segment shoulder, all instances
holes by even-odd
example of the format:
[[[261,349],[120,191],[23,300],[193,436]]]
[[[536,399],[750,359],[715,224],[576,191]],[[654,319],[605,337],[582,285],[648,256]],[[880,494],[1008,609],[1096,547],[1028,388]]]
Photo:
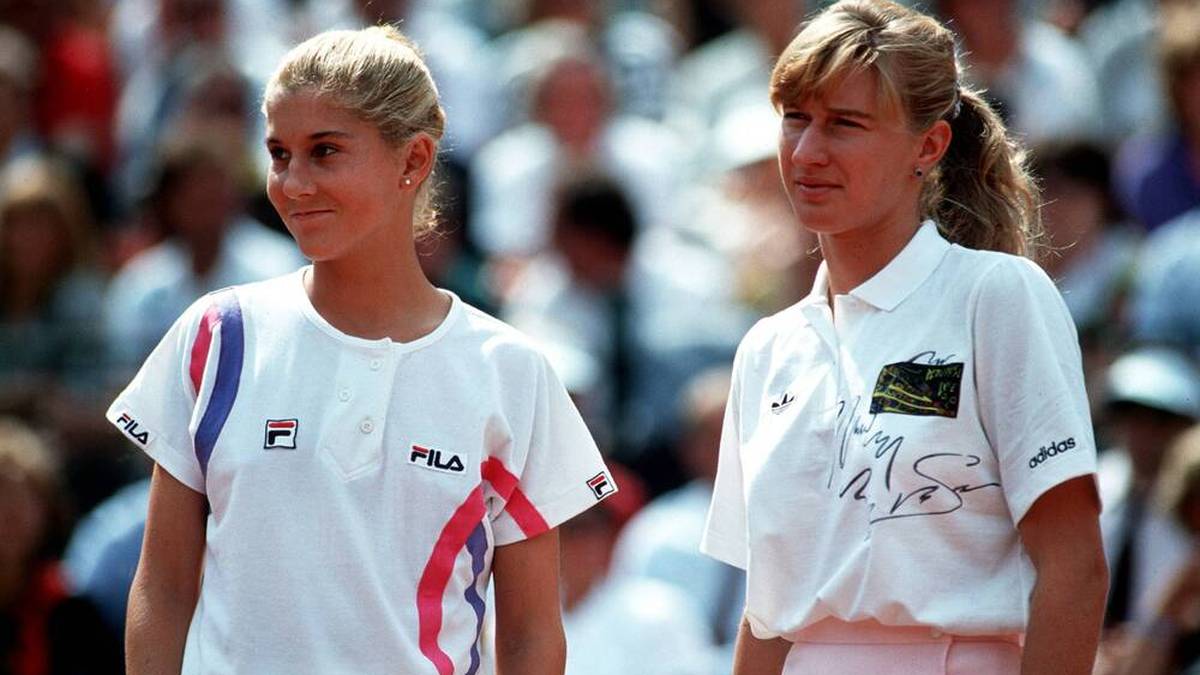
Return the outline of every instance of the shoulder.
[[[953,245],[947,258],[951,265],[949,270],[958,286],[970,289],[971,298],[978,300],[992,297],[1003,298],[1013,293],[1017,297],[1025,297],[1031,294],[1048,299],[1062,300],[1055,284],[1042,268],[1029,258],[1002,252],[970,249]]]
[[[459,301],[461,305],[461,314],[458,335],[472,350],[477,350],[480,358],[487,362],[504,367],[533,368],[543,368],[549,364],[544,348],[530,337],[503,321],[463,301]]]

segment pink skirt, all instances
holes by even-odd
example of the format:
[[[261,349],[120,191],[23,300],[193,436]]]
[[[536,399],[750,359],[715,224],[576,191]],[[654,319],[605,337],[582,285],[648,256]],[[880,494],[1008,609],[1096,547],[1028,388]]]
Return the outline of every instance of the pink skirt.
[[[858,675],[884,673],[891,675],[1015,675],[1019,674],[1022,649],[1020,635],[972,636],[949,635],[928,628],[886,626],[875,621],[849,622],[826,619],[800,632],[795,638],[781,675]]]

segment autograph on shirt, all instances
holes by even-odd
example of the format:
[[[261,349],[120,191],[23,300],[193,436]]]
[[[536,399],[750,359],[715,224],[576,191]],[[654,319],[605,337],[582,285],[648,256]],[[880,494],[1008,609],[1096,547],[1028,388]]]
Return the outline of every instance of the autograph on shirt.
[[[946,477],[947,472],[957,473],[980,464],[982,459],[973,453],[937,452],[923,454],[910,461],[906,458],[900,459],[905,438],[878,427],[879,412],[856,414],[862,399],[861,395],[849,401],[839,401],[835,425],[836,453],[831,462],[827,488],[833,489],[837,482],[837,498],[865,502],[869,525],[888,520],[949,514],[961,509],[965,503],[964,495],[984,488],[1001,487],[997,482],[974,484],[951,480]],[[843,483],[839,477],[845,472],[851,443],[860,443],[867,452],[870,465],[860,470]],[[904,480],[905,485],[917,485],[906,490],[893,487],[894,478],[903,471],[911,472],[918,480]],[[951,357],[939,358],[932,352],[924,352],[910,360],[927,359],[931,365],[943,364]]]

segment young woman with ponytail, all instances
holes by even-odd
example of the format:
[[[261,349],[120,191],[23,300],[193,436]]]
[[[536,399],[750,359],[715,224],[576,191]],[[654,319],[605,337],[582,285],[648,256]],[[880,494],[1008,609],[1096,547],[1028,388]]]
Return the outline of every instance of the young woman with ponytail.
[[[862,673],[1091,673],[1108,580],[1098,526],[1094,444],[1074,326],[1053,284],[1028,258],[1039,232],[1037,192],[1023,165],[1023,151],[979,93],[966,85],[951,31],[928,16],[883,0],[845,0],[813,17],[783,53],[772,74],[771,97],[781,116],[779,167],[799,225],[817,234],[825,258],[809,297],[752,327],[738,349],[704,551],[748,571],[747,606],[735,658],[735,674]]]

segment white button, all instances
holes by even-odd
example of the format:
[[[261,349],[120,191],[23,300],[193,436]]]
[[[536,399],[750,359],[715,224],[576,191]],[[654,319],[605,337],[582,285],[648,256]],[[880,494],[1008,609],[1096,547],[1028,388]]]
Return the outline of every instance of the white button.
[[[360,431],[365,434],[369,434],[373,431],[374,427],[373,421],[369,417],[361,421],[359,425]]]
[[[340,401],[345,402],[349,401],[351,397],[351,391],[347,388],[343,388],[338,392],[338,397]]]
[[[375,371],[380,370],[383,364],[382,359],[377,358],[373,358],[370,362],[370,369]]]

